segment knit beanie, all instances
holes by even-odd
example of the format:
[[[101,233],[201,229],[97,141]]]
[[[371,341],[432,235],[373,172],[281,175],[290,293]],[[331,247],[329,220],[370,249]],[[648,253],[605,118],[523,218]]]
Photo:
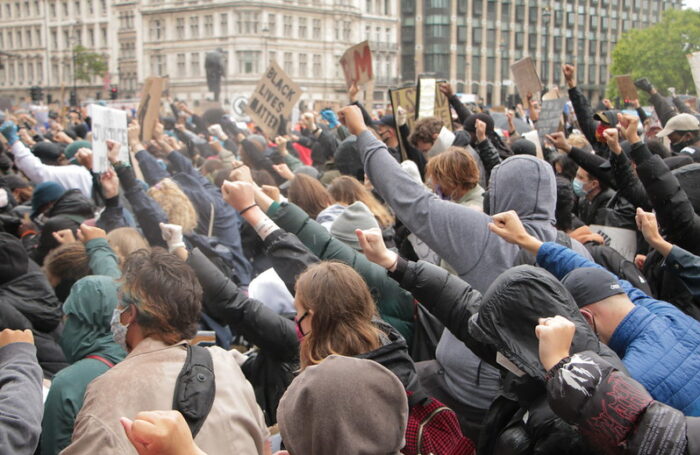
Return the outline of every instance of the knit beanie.
[[[340,216],[335,220],[331,226],[331,235],[356,250],[361,250],[360,244],[355,233],[356,229],[366,230],[372,228],[379,228],[379,224],[373,214],[364,203],[357,201],[346,208]]]

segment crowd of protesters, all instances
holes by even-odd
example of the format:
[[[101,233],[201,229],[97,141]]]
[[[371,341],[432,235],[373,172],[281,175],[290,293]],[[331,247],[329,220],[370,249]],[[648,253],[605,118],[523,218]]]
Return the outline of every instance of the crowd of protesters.
[[[127,145],[108,141],[109,171],[93,173],[91,120],[86,109],[75,108],[40,119],[18,105],[0,118],[0,453],[15,454],[425,454],[700,454],[700,122],[696,104],[660,94],[645,78],[634,83],[652,105],[650,109],[631,99],[627,110],[616,110],[607,99],[594,109],[577,85],[574,66],[562,66],[569,100],[558,131],[541,131],[539,142],[522,133],[539,125],[537,95],[507,111],[461,102],[447,82],[439,87],[451,106],[452,125],[436,117],[419,118],[410,129],[405,110],[366,110],[352,86],[347,107],[305,113],[271,137],[252,124],[239,124],[220,108],[197,114],[185,103],[168,101],[147,143],[137,120],[129,117]],[[628,246],[625,250],[614,233],[623,232]],[[128,145],[129,160],[119,153]]]

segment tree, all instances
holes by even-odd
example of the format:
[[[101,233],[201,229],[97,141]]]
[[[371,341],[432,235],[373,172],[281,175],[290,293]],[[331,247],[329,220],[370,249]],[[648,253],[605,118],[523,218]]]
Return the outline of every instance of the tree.
[[[630,74],[633,79],[646,77],[663,92],[669,87],[675,87],[677,93],[695,93],[695,87],[686,54],[700,50],[700,12],[688,9],[684,10],[671,9],[664,12],[662,20],[658,23],[645,29],[633,29],[623,34],[612,52],[612,64],[610,70],[613,75]],[[620,95],[614,77],[609,80],[606,94],[609,99]]]
[[[107,58],[103,55],[89,50],[81,45],[77,45],[73,48],[75,69],[75,79],[81,81],[88,83],[92,82],[95,76],[103,76],[108,70]]]

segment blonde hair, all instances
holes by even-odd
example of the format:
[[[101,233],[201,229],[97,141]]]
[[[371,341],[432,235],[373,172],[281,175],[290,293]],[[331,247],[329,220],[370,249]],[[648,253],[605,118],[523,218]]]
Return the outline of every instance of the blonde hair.
[[[341,176],[334,179],[328,187],[328,191],[335,201],[340,204],[348,206],[358,201],[364,203],[369,209],[375,217],[382,228],[387,228],[394,224],[394,218],[390,213],[356,178],[349,176]]]
[[[591,146],[584,135],[580,134],[572,134],[567,138],[567,142],[572,146],[585,150],[589,150]]]
[[[150,248],[147,242],[143,237],[136,229],[129,227],[122,227],[110,231],[107,235],[108,242],[119,259],[119,263],[122,264],[129,255],[135,251],[142,249],[149,250]]]
[[[148,190],[148,195],[158,203],[168,217],[168,222],[182,227],[184,233],[190,233],[194,231],[197,225],[198,220],[196,211],[190,200],[174,181],[169,178],[165,178]]]

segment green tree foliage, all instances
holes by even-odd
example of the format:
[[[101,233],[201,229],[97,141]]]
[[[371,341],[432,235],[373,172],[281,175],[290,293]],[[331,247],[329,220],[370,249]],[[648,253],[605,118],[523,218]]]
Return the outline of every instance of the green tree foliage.
[[[645,76],[658,88],[663,91],[670,87],[675,87],[678,94],[695,92],[694,82],[686,55],[693,52],[700,50],[700,12],[692,10],[678,10],[673,9],[665,11],[661,22],[644,29],[633,29],[623,34],[612,52],[612,64],[610,70],[613,75],[630,74],[634,80]],[[606,94],[610,98],[620,96],[614,76],[610,78]]]
[[[76,45],[73,50],[75,61],[75,76],[76,80],[83,81],[87,83],[92,82],[94,77],[104,75],[108,70],[107,58],[103,55],[89,50],[81,45]]]

